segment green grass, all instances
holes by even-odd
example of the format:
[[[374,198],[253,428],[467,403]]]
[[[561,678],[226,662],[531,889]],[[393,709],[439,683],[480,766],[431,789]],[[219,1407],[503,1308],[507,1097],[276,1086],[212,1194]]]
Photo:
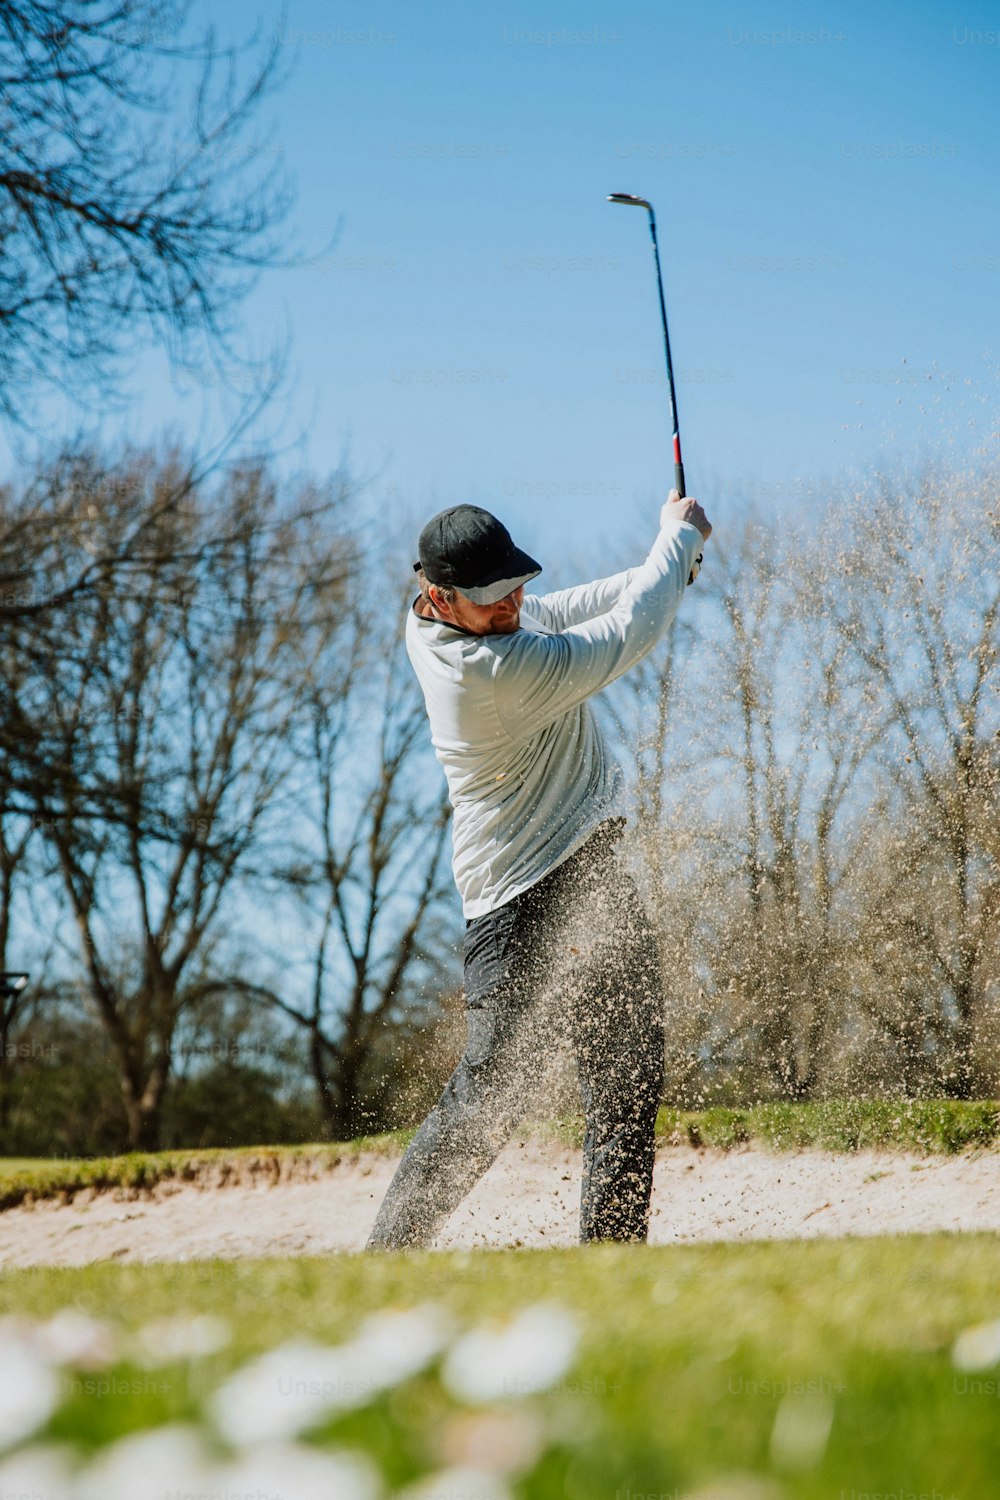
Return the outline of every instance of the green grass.
[[[953,1153],[973,1148],[995,1147],[1000,1139],[1000,1104],[996,1101],[915,1100],[911,1101],[834,1100],[800,1104],[774,1103],[745,1108],[714,1108],[696,1113],[660,1110],[658,1136],[727,1150],[750,1142],[777,1151],[812,1147],[834,1152],[852,1152],[860,1150],[902,1150],[920,1153]]]
[[[569,1251],[449,1253],[152,1266],[97,1265],[79,1270],[12,1271],[0,1278],[0,1311],[41,1318],[66,1305],[133,1329],[152,1319],[184,1313],[215,1313],[230,1323],[235,1341],[222,1354],[166,1366],[138,1392],[112,1400],[82,1388],[63,1405],[50,1433],[88,1450],[140,1427],[196,1416],[207,1394],[242,1360],[295,1336],[339,1343],[373,1310],[432,1301],[449,1307],[462,1324],[506,1316],[536,1301],[555,1301],[575,1312],[583,1335],[574,1366],[556,1389],[505,1405],[529,1413],[549,1437],[538,1461],[513,1487],[520,1500],[603,1500],[691,1494],[729,1474],[750,1475],[724,1494],[747,1499],[920,1495],[977,1500],[996,1492],[997,1370],[963,1376],[951,1363],[953,1338],[968,1325],[1000,1317],[1000,1251],[993,1236],[939,1236],[656,1248],[599,1246]],[[394,1486],[434,1468],[462,1416],[431,1371],[365,1409],[328,1424],[313,1440],[348,1443],[372,1453]],[[795,1430],[832,1415],[828,1441],[799,1454],[772,1446],[778,1409]]]
[[[751,1144],[774,1152],[811,1147],[838,1153],[862,1149],[942,1154],[996,1147],[1000,1136],[1000,1105],[995,1101],[962,1102],[943,1100],[898,1101],[837,1100],[802,1104],[764,1104],[746,1108],[713,1108],[695,1113],[661,1108],[657,1123],[658,1142],[728,1150]],[[139,1153],[88,1160],[0,1158],[0,1211],[37,1198],[70,1197],[83,1190],[147,1189],[164,1180],[224,1182],[258,1176],[274,1180],[297,1172],[326,1171],[365,1152],[387,1155],[400,1154],[414,1132],[405,1130],[345,1143]],[[545,1121],[531,1128],[547,1137],[578,1144],[582,1136],[582,1123],[576,1120]]]

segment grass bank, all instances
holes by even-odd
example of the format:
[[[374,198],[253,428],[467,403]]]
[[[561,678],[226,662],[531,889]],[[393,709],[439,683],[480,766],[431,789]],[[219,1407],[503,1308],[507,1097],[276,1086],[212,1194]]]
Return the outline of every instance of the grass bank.
[[[47,1198],[67,1198],[88,1190],[147,1190],[162,1182],[195,1182],[218,1186],[255,1180],[275,1182],[324,1174],[367,1153],[394,1155],[402,1152],[413,1131],[402,1131],[340,1143],[307,1143],[299,1145],[177,1150],[86,1159],[64,1158],[0,1158],[0,1212],[28,1201]]]
[[[661,1109],[656,1126],[659,1144],[729,1150],[753,1145],[773,1152],[810,1148],[850,1153],[861,1149],[925,1154],[996,1148],[1000,1137],[1000,1105],[995,1101],[962,1102],[943,1100],[898,1101],[837,1100],[802,1104],[764,1104],[747,1108],[716,1108],[695,1112]],[[84,1190],[145,1190],[165,1181],[199,1182],[212,1187],[255,1180],[275,1182],[320,1175],[364,1154],[397,1155],[413,1135],[408,1129],[346,1143],[140,1153],[97,1159],[0,1159],[0,1211],[39,1198],[70,1198]],[[557,1120],[530,1127],[532,1131],[563,1142],[578,1143],[583,1132],[579,1120]]]
[[[754,1144],[776,1152],[810,1147],[835,1152],[866,1150],[905,1151],[919,1154],[948,1153],[995,1147],[1000,1141],[1000,1104],[996,1101],[965,1102],[946,1100],[880,1101],[846,1099],[794,1104],[783,1103],[763,1104],[747,1108],[716,1108],[698,1112],[660,1111],[657,1133],[661,1140],[724,1149]]]

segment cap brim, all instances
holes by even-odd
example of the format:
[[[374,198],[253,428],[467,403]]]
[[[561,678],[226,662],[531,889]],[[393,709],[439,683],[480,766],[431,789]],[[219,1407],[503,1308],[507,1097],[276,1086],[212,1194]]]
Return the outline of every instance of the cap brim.
[[[458,586],[459,592],[476,605],[488,605],[496,603],[518,588],[540,575],[542,567],[525,552],[515,547],[513,551],[503,562],[504,577],[486,577],[475,587]]]

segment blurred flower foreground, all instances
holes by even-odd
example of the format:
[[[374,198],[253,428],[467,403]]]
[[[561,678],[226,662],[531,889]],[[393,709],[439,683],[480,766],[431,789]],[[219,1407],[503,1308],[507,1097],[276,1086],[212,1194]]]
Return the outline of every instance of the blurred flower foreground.
[[[573,1385],[565,1379],[576,1357],[580,1329],[571,1313],[556,1304],[538,1303],[501,1322],[459,1327],[451,1315],[433,1304],[380,1312],[368,1318],[349,1341],[333,1346],[306,1339],[291,1340],[232,1367],[229,1325],[208,1315],[159,1319],[130,1334],[70,1307],[43,1322],[13,1316],[0,1321],[0,1495],[41,1495],[47,1500],[179,1500],[193,1495],[263,1495],[301,1500],[432,1500],[505,1500],[553,1459],[560,1468],[586,1430]]]

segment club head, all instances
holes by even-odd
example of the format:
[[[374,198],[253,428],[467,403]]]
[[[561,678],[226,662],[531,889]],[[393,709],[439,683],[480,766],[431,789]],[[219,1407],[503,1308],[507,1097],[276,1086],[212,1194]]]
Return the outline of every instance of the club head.
[[[628,206],[638,206],[643,208],[652,213],[652,205],[646,200],[636,195],[621,193],[615,193],[607,196],[607,201]]]

